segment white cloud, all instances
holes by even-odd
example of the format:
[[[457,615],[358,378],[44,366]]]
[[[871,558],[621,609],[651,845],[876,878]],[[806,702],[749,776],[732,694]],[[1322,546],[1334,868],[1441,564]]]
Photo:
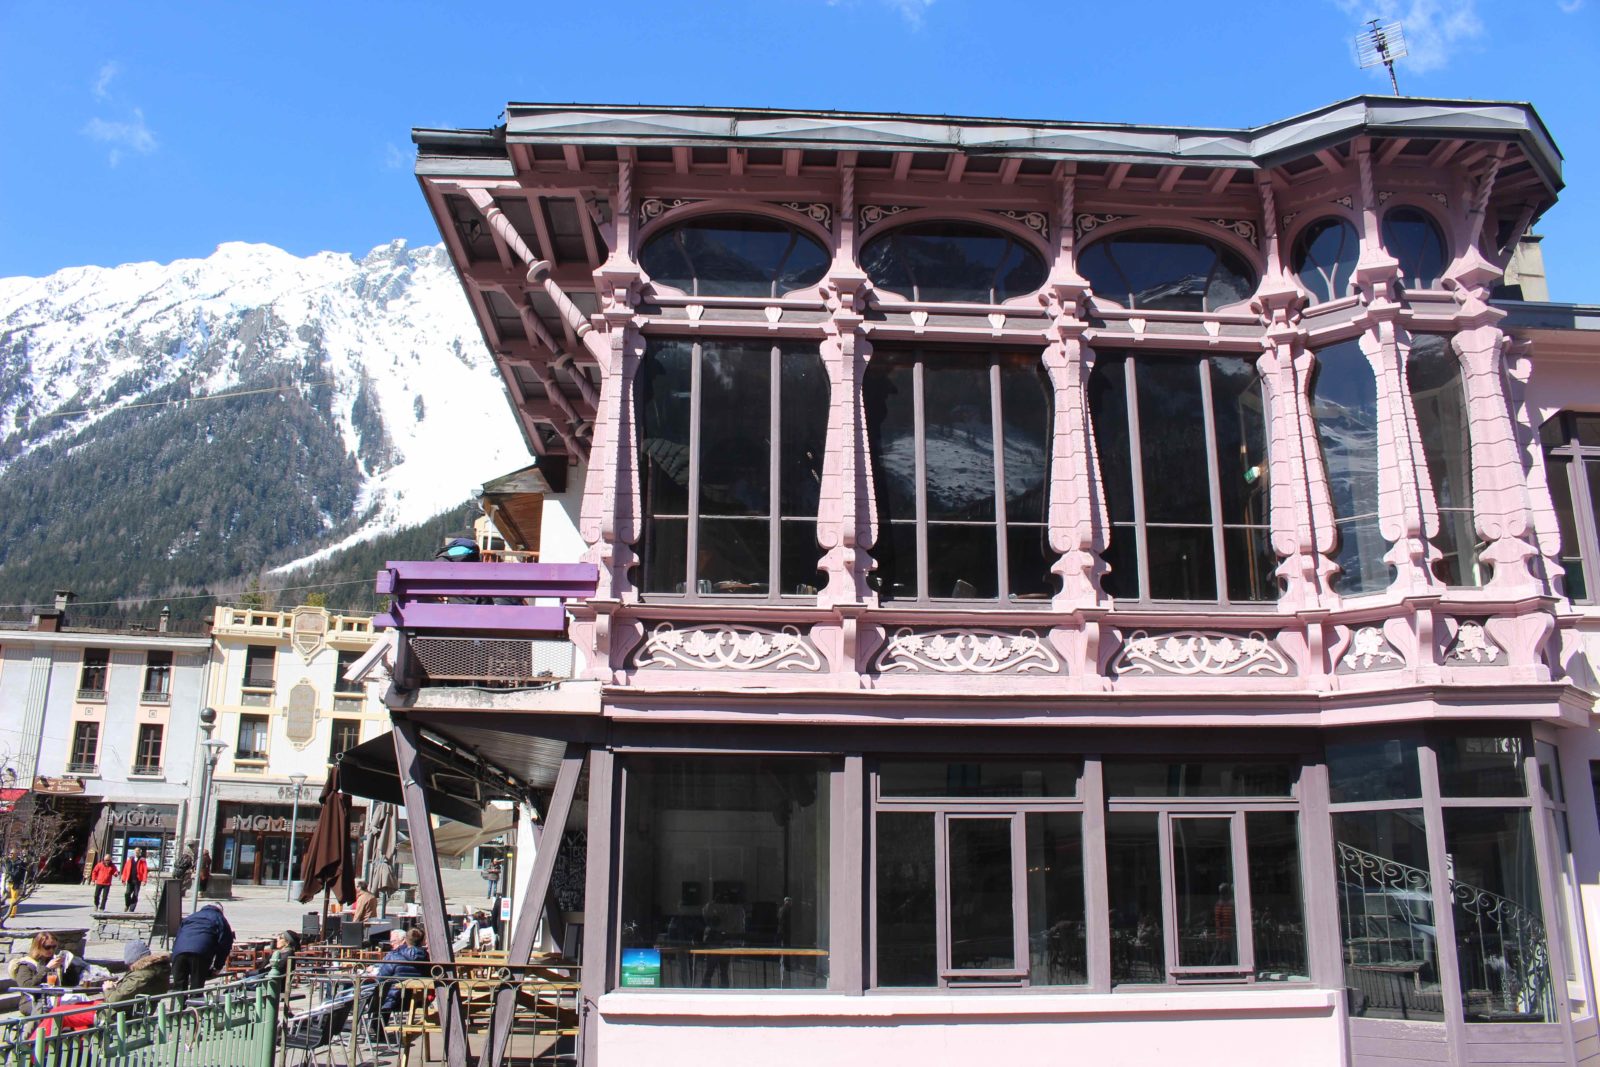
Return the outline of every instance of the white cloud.
[[[121,71],[120,65],[115,61],[109,61],[102,65],[97,74],[93,87],[93,92],[96,99],[104,101],[109,99],[111,82]]]
[[[411,165],[411,159],[398,147],[392,143],[387,143],[385,146],[383,166],[389,170],[409,170]]]
[[[1583,7],[1584,0],[1558,0],[1558,7],[1563,13],[1570,14],[1574,14]]]
[[[878,0],[885,6],[896,12],[913,29],[921,29],[924,14],[936,0]],[[855,7],[855,0],[826,0],[827,6],[832,7],[846,6]]]
[[[1408,52],[1407,57],[1400,61],[1401,69],[1420,74],[1445,67],[1462,48],[1484,35],[1485,28],[1476,11],[1476,0],[1335,0],[1342,11],[1354,17],[1364,26],[1367,20],[1376,18],[1384,22],[1400,21]]]
[[[152,131],[147,126],[141,109],[133,108],[131,121],[120,122],[97,118],[91,119],[82,132],[91,139],[112,146],[108,158],[111,166],[116,166],[122,161],[124,149],[142,155],[148,155],[156,149],[157,141]]]

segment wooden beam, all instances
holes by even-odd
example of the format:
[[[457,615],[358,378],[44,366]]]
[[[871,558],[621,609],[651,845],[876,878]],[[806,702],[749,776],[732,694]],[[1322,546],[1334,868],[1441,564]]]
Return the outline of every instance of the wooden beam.
[[[1111,190],[1119,190],[1131,169],[1132,164],[1126,163],[1119,163],[1112,166],[1108,173],[1107,188]]]
[[[673,167],[675,172],[679,174],[689,174],[692,157],[690,148],[685,146],[677,146],[672,148]]]
[[[1161,176],[1157,186],[1161,193],[1170,193],[1179,181],[1185,168],[1180,165],[1170,165],[1162,168]]]
[[[539,247],[536,255],[554,265],[558,261],[553,243],[550,236],[543,208],[543,196],[531,196],[529,200],[530,211]]]
[[[1444,142],[1429,155],[1427,163],[1431,167],[1441,167],[1468,143],[1463,140],[1449,140]]]
[[[1410,138],[1398,137],[1388,140],[1378,156],[1377,162],[1381,165],[1390,165],[1411,142]]]
[[[405,717],[392,717],[397,766],[410,829],[410,835],[430,962],[454,963],[452,943],[446,920],[446,905],[424,785],[426,779],[419,753],[419,730],[415,723]],[[443,1025],[447,1067],[466,1067],[467,1038],[458,987],[452,982],[445,982],[436,988]]]
[[[582,170],[582,162],[578,148],[574,145],[564,145],[562,150],[568,170],[576,172]]]
[[[729,176],[742,176],[745,172],[746,154],[743,148],[731,148],[728,153]]]
[[[551,891],[551,880],[561,840],[566,828],[587,750],[583,745],[568,745],[564,753],[541,831],[534,862],[526,883],[522,905],[507,948],[507,965],[521,967],[530,961],[540,913],[549,913],[553,927],[559,927],[560,919]],[[508,1041],[515,1012],[517,972],[512,971],[512,981],[497,990],[490,1018],[489,1031],[480,1060],[480,1067],[499,1067]]]
[[[946,179],[952,183],[960,183],[966,169],[968,158],[965,153],[953,153]]]
[[[894,158],[892,176],[894,181],[898,182],[905,181],[911,168],[912,156],[911,152],[900,152]]]
[[[614,885],[613,858],[621,840],[616,832],[620,826],[614,788],[615,758],[608,749],[597,748],[590,750],[587,833],[592,846],[586,857],[585,884],[585,927],[581,977],[581,993],[585,1004],[596,1004],[610,983],[613,958],[612,947],[616,940],[611,924]],[[590,1065],[597,1062],[597,1026],[591,1025],[581,1029],[582,1055],[579,1062]]]
[[[798,149],[784,149],[783,154],[783,171],[786,176],[794,177],[799,175],[803,153]]]
[[[1345,168],[1344,162],[1340,160],[1335,152],[1331,149],[1323,149],[1315,152],[1315,156],[1330,175],[1337,175],[1343,172]]]
[[[1014,183],[1022,163],[1021,157],[1012,157],[1004,160],[1000,172],[1000,184],[1005,185],[1010,185]]]
[[[1231,181],[1237,172],[1236,168],[1221,168],[1216,172],[1207,185],[1207,191],[1209,195],[1220,195]]]

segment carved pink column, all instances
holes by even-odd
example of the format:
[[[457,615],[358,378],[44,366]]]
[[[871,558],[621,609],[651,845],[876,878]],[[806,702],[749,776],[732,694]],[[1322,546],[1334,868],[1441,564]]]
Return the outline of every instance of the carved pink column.
[[[1273,547],[1282,560],[1276,572],[1286,585],[1277,605],[1283,613],[1316,607],[1326,592],[1328,578],[1337,568],[1332,559],[1336,534],[1325,469],[1308,395],[1314,360],[1305,345],[1299,322],[1303,295],[1289,278],[1282,262],[1274,192],[1269,176],[1257,181],[1263,208],[1263,234],[1266,271],[1251,304],[1263,321],[1263,354],[1257,361],[1267,408],[1270,515]]]
[[[1550,595],[1564,596],[1564,568],[1560,562],[1560,530],[1549,488],[1548,475],[1538,431],[1537,414],[1527,402],[1527,388],[1533,368],[1527,353],[1529,342],[1513,342],[1502,357],[1506,372],[1506,387],[1522,466],[1526,472],[1526,489],[1534,542],[1542,558],[1543,571],[1547,578],[1546,589]]]

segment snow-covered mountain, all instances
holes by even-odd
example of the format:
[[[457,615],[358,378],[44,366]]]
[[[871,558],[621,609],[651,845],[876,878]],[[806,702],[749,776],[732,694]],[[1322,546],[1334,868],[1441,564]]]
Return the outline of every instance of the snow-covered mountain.
[[[163,444],[203,423],[195,442],[213,449],[213,469],[225,470],[254,443],[230,437],[272,435],[289,425],[298,439],[268,451],[289,469],[232,471],[227,475],[263,489],[262,479],[281,480],[274,493],[253,493],[265,506],[284,508],[283,490],[303,481],[310,520],[281,537],[266,536],[260,548],[278,566],[415,524],[467,498],[482,481],[529,462],[500,380],[442,246],[413,248],[398,240],[358,258],[329,252],[301,258],[267,245],[226,243],[205,259],[65,269],[45,278],[0,278],[0,497],[13,480],[39,481],[110,440],[139,440],[148,455],[153,442],[131,435],[164,424]],[[175,488],[166,507],[177,528],[171,544],[147,543],[144,551],[176,554],[251,525],[252,516],[220,516],[217,525],[186,513]],[[130,455],[126,485],[81,486],[85,492],[139,490],[142,455]],[[31,505],[47,512],[49,497],[29,488]],[[103,458],[93,460],[101,481],[109,471]],[[252,494],[245,493],[232,510],[248,509]]]

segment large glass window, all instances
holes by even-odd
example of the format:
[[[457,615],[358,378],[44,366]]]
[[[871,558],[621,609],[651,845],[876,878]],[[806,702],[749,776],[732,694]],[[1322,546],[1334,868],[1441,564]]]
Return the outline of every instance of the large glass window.
[[[170,693],[173,652],[166,650],[152,650],[147,653],[142,698],[147,701],[164,700]]]
[[[1242,357],[1117,353],[1098,356],[1090,380],[1090,405],[1112,535],[1104,557],[1111,567],[1104,586],[1111,595],[1124,599],[1243,602],[1275,600],[1277,558],[1269,539],[1266,436],[1262,388],[1253,362]]]
[[[133,773],[140,775],[159,775],[162,770],[162,759],[164,744],[164,724],[145,723],[140,725],[137,741]]]
[[[1433,541],[1443,557],[1435,564],[1438,576],[1449,586],[1481,586],[1487,577],[1480,559],[1472,503],[1472,452],[1466,398],[1460,363],[1447,336],[1434,334],[1414,334],[1407,362],[1407,378],[1439,517],[1439,533]]]
[[[81,720],[75,723],[68,772],[76,774],[93,774],[97,772],[100,731],[100,725],[97,721]]]
[[[1423,811],[1408,809],[1341,812],[1332,816],[1346,979],[1350,991],[1350,1011],[1353,1016],[1418,1020],[1442,1020],[1444,1016],[1437,923]]]
[[[819,758],[631,757],[626,762],[620,913],[622,986],[685,988],[822,988],[827,985],[829,941],[829,765]]]
[[[860,264],[875,286],[915,301],[999,303],[1038,290],[1044,283],[1048,271],[1042,258],[1022,241],[1001,230],[967,222],[935,221],[900,226],[867,240],[860,254]]]
[[[700,296],[777,297],[818,283],[826,272],[831,257],[821,243],[799,229],[779,220],[753,215],[718,215],[693,218],[652,236],[640,251],[639,263],[652,280]]]
[[[1541,438],[1545,449],[1547,480],[1558,523],[1561,539],[1560,561],[1565,573],[1565,592],[1574,601],[1593,603],[1596,597],[1588,588],[1589,577],[1600,572],[1600,512],[1596,510],[1600,502],[1600,415],[1569,412],[1550,418],[1541,429]]]
[[[1081,761],[885,761],[878,771],[874,842],[875,985],[882,987],[953,987],[965,985],[1081,985],[1088,982],[1082,808],[1077,796]]]
[[[1338,533],[1338,550],[1335,558],[1341,570],[1333,579],[1333,587],[1347,596],[1381,591],[1391,582],[1392,570],[1383,558],[1388,546],[1379,529],[1378,414],[1375,379],[1371,366],[1357,341],[1352,339],[1318,350],[1310,390],[1311,405],[1321,446]]]
[[[1401,287],[1408,289],[1436,289],[1448,262],[1444,240],[1438,226],[1427,213],[1415,207],[1401,206],[1388,212],[1382,221],[1381,236],[1385,249],[1398,261]]]
[[[86,648],[83,652],[79,683],[80,697],[97,698],[104,698],[106,690],[110,655],[108,649],[96,648]]]
[[[744,341],[656,339],[650,343],[636,382],[644,513],[643,588],[648,593],[711,595],[725,594],[767,598],[815,594],[821,583],[816,518],[823,465],[830,385],[819,354],[811,348]]]
[[[1291,257],[1291,268],[1315,302],[1329,301],[1348,295],[1355,266],[1359,256],[1359,238],[1353,225],[1342,218],[1328,217],[1316,221],[1305,227],[1296,238]]]
[[[1179,231],[1155,230],[1128,233],[1102,239],[1079,253],[1078,270],[1089,281],[1095,296],[1116,301],[1129,309],[1208,312],[1247,299],[1256,287],[1255,273],[1243,257],[1222,244]]]
[[[982,599],[1009,601],[1046,600],[1054,591],[1047,511],[1053,394],[1038,356],[1019,353],[877,351],[872,358],[863,388],[878,520],[874,582],[885,600]]]
[[[1309,973],[1300,865],[1297,805],[1292,795],[1298,767],[1285,763],[1108,762],[1103,766],[1107,801],[1106,842],[1113,983],[1120,985],[1216,980],[1306,981]]]
[[[1474,808],[1445,808],[1444,819],[1446,848],[1452,864],[1452,897],[1456,950],[1466,1022],[1539,1022],[1556,1020],[1547,940],[1529,811]]]

